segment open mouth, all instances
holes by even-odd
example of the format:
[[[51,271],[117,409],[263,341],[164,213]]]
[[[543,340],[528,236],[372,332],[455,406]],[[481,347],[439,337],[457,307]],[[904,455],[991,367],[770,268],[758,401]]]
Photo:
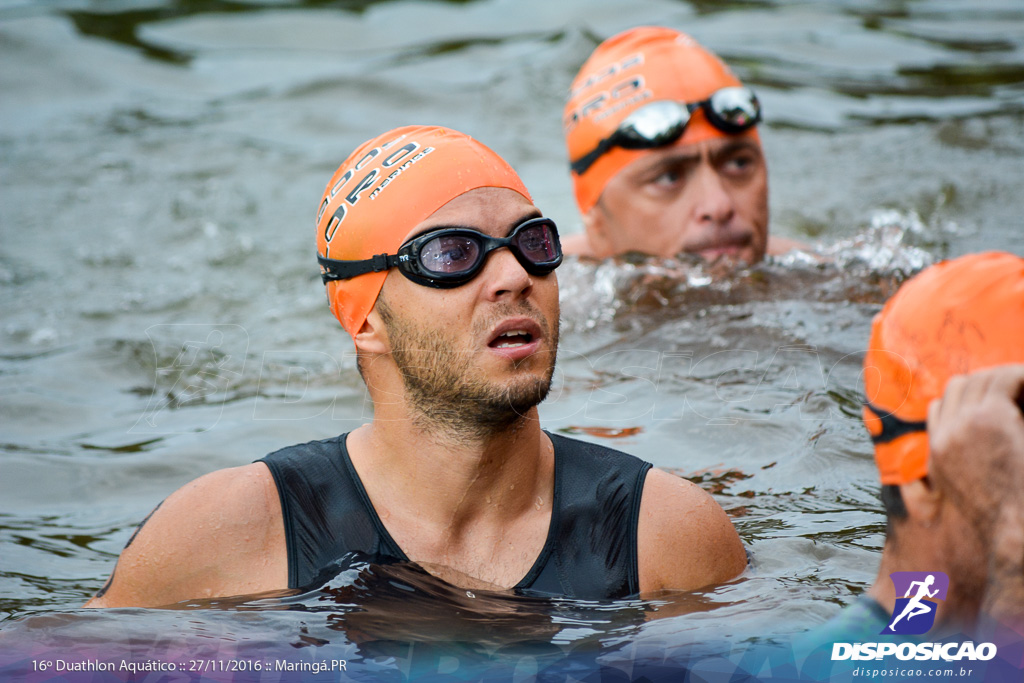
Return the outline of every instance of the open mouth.
[[[502,333],[490,342],[489,346],[493,348],[514,348],[526,345],[532,342],[535,336],[528,331],[523,329],[514,329]]]
[[[534,353],[538,348],[543,336],[541,326],[535,321],[526,317],[509,319],[498,325],[491,334],[487,347],[513,360],[518,360]]]

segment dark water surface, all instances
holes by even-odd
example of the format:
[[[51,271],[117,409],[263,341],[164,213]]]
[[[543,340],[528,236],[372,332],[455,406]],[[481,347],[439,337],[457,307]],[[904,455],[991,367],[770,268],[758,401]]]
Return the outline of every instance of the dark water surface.
[[[578,648],[592,658],[650,647],[714,648],[730,639],[802,632],[829,618],[874,580],[884,525],[868,440],[859,423],[860,363],[872,316],[901,280],[937,259],[984,249],[1024,252],[1024,6],[1018,0],[762,1],[489,0],[476,2],[96,1],[0,2],[0,635],[19,648],[90,644],[113,656],[143,642],[151,655],[315,651],[360,664],[363,674],[408,676],[417,669],[414,642],[434,643],[428,670],[440,675],[466,657],[525,647],[539,657]],[[601,38],[645,22],[681,28],[724,56],[763,98],[767,122],[762,133],[771,173],[772,230],[813,244],[831,263],[791,255],[738,274],[719,274],[692,262],[567,263],[560,271],[564,334],[554,392],[540,412],[547,427],[620,448],[700,483],[730,512],[753,559],[743,578],[701,594],[608,605],[516,600],[502,595],[467,596],[408,568],[379,569],[306,596],[199,605],[184,611],[75,611],[103,583],[132,529],[158,501],[187,481],[214,469],[245,464],[276,448],[353,429],[371,416],[347,338],[327,310],[314,261],[313,220],[323,184],[356,144],[391,127],[412,123],[446,124],[484,140],[518,169],[538,204],[566,233],[579,231],[559,129],[563,96],[577,68]]]

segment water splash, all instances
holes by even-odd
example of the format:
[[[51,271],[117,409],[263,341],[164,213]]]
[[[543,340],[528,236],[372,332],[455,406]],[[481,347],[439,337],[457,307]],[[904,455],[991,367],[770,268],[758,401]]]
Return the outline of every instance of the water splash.
[[[609,323],[620,322],[628,313],[686,308],[705,308],[712,305],[784,300],[840,302],[884,302],[904,280],[936,261],[934,255],[914,242],[927,242],[958,230],[956,224],[928,225],[916,211],[875,210],[865,228],[850,237],[812,249],[795,250],[779,256],[768,256],[763,263],[750,267],[721,261],[710,264],[692,255],[683,254],[676,258],[664,259],[635,254],[599,261],[569,257],[559,271],[563,329],[570,331],[592,330]]]
[[[934,257],[928,252],[912,244],[915,239],[923,239],[936,231],[934,227],[927,225],[916,211],[903,211],[895,209],[886,209],[874,212],[866,229],[849,238],[821,248],[822,254],[833,259],[840,268],[854,271],[863,276],[874,276],[901,273],[908,276],[921,270],[934,262]],[[950,222],[940,228],[945,231],[954,233],[957,227]]]
[[[678,292],[713,287],[729,289],[730,285],[726,279],[715,277],[714,268],[695,258],[684,255],[676,259],[662,259],[635,254],[601,261],[568,258],[559,271],[560,294],[563,323],[571,330],[582,329],[590,330],[613,320],[622,312],[650,306],[660,307],[669,305]]]

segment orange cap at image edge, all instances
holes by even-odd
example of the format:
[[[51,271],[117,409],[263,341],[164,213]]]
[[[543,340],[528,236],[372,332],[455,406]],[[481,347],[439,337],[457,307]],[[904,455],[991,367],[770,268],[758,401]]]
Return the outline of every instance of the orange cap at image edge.
[[[865,399],[874,406],[906,422],[926,422],[930,402],[942,396],[950,378],[997,365],[1024,363],[1024,258],[1000,251],[968,255],[931,266],[906,282],[875,317],[864,365]],[[928,434],[917,430],[875,446],[875,458],[882,484],[905,484],[922,478],[928,474]],[[863,411],[865,427],[873,437],[882,432],[881,420],[866,406]]]

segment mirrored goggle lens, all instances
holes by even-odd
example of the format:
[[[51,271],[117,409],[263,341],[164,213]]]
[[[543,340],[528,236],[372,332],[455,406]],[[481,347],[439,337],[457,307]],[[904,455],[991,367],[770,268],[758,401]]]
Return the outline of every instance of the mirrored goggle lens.
[[[536,264],[546,263],[554,260],[560,255],[551,225],[547,223],[526,226],[516,234],[514,243],[524,257]]]
[[[640,108],[628,116],[619,127],[617,144],[625,148],[641,148],[658,147],[671,143],[680,136],[690,118],[690,113],[685,106],[673,101],[665,100],[655,102]]]
[[[737,130],[743,130],[757,123],[760,116],[760,107],[758,99],[751,89],[743,87],[733,87],[720,90],[713,94],[708,102],[708,106],[713,116],[717,118],[719,123],[723,123]]]
[[[418,254],[421,267],[430,273],[443,274],[460,274],[469,272],[475,267],[480,258],[481,252],[480,243],[471,237],[464,235],[441,235],[425,243]]]

